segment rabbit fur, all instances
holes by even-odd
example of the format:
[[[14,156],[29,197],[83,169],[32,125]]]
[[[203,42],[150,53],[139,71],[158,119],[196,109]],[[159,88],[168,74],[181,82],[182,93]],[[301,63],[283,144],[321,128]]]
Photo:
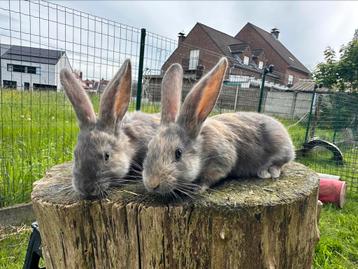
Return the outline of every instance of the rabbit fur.
[[[182,80],[182,76],[172,80],[172,88],[168,87],[162,88],[162,115],[167,113],[166,120],[161,120],[161,125],[157,133],[149,142],[147,154],[143,164],[143,183],[148,191],[166,195],[174,195],[178,192],[188,196],[197,191],[202,191],[229,176],[242,177],[279,178],[281,171],[281,167],[285,164],[294,159],[295,155],[293,145],[288,133],[282,124],[273,118],[266,115],[250,112],[227,113],[207,118],[215,105],[221,89],[228,63],[227,58],[222,58],[215,67],[194,86],[185,99],[180,109],[181,88],[174,84]],[[173,77],[170,73],[173,69],[169,69],[165,75]]]
[[[77,193],[86,198],[96,197],[104,195],[110,186],[120,186],[141,178],[137,175],[141,173],[142,162],[147,150],[148,143],[159,125],[159,116],[146,114],[139,112],[127,113],[131,95],[131,62],[127,59],[101,95],[98,118],[95,113],[91,101],[79,82],[68,69],[61,70],[60,75],[61,83],[75,111],[80,129],[76,146],[74,152],[74,160],[72,186]]]

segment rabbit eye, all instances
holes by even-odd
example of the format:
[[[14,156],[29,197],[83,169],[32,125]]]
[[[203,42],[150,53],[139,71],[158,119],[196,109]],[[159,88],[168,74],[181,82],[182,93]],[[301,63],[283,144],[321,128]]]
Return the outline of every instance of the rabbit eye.
[[[178,148],[175,150],[175,157],[176,161],[179,161],[181,158],[182,154],[182,150]]]
[[[108,152],[105,152],[104,155],[104,160],[107,161],[109,160],[109,156],[110,157]]]

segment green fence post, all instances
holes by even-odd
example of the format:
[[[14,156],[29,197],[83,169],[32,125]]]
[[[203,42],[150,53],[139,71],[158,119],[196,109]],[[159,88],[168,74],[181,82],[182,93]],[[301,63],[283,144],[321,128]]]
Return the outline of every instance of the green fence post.
[[[311,123],[312,118],[312,114],[314,101],[316,94],[316,90],[318,86],[316,83],[314,86],[313,93],[311,101],[310,109],[309,114],[308,121],[306,129],[305,138],[305,143],[309,142],[308,141],[308,136]]]
[[[136,109],[137,111],[141,109],[142,88],[143,71],[144,57],[145,41],[146,33],[146,29],[142,27],[141,32],[140,47],[139,62],[138,77],[137,90],[136,105]]]
[[[263,98],[264,94],[264,89],[265,81],[267,73],[272,73],[273,71],[274,66],[272,65],[270,65],[263,70],[262,79],[260,90],[260,94],[258,108],[258,112],[261,113],[262,109]]]

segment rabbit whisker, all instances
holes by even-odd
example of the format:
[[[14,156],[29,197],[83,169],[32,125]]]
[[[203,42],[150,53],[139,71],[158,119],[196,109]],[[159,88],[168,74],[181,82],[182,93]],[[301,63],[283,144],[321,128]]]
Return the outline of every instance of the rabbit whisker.
[[[132,168],[133,168],[133,167],[138,169],[141,170],[142,170],[143,166],[134,160],[131,160],[130,164]]]

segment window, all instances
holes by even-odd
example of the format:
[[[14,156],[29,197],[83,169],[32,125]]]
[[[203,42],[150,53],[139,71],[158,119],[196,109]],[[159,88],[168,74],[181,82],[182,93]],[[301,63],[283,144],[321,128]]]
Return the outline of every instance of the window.
[[[27,69],[27,73],[34,74],[36,74],[36,70],[37,68],[36,67],[28,66]]]
[[[250,64],[249,63],[249,57],[245,56],[244,57],[243,63],[246,65]]]
[[[263,62],[261,61],[259,61],[258,67],[259,69],[263,69]]]
[[[28,73],[31,74],[38,74],[40,69],[39,67],[27,66],[21,65],[7,64],[7,71],[12,72]]]
[[[34,83],[33,86],[34,89],[39,90],[57,90],[57,86],[55,85],[40,84]]]
[[[288,75],[288,85],[293,85],[293,75]]]
[[[26,73],[26,67],[21,65],[13,65],[13,72],[17,72]]]
[[[6,88],[11,88],[16,89],[17,87],[17,83],[18,82],[14,81],[3,80],[3,87]]]
[[[196,70],[199,63],[199,52],[201,51],[197,50],[191,50],[190,53],[189,66],[189,70]]]

